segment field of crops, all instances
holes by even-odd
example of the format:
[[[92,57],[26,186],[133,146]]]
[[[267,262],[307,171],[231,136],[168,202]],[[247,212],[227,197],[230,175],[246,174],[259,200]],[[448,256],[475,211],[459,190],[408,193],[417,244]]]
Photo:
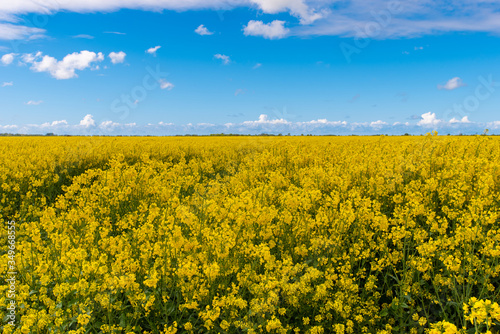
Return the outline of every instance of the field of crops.
[[[0,330],[4,333],[441,333],[499,333],[500,314],[500,138],[487,136],[459,137],[427,136],[411,137],[212,137],[120,138],[86,137],[4,137],[0,139],[0,211],[4,223],[1,232]],[[16,282],[6,280],[13,274]]]

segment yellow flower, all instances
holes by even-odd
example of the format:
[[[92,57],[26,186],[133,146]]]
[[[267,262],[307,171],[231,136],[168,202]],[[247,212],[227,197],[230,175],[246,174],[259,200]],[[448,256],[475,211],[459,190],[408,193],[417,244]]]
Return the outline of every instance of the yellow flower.
[[[87,314],[80,314],[77,319],[78,324],[82,325],[83,326],[87,325],[89,323],[91,316]]]

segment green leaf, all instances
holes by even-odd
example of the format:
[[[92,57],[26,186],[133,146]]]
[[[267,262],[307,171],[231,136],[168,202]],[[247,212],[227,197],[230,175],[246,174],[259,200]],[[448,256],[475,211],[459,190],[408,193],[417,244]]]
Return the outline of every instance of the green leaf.
[[[389,312],[388,308],[383,308],[380,312],[380,316],[382,317],[386,317],[389,313]]]
[[[387,275],[390,277],[394,279],[394,281],[395,279],[397,283],[398,283],[399,285],[400,281],[397,277],[392,275]]]
[[[121,313],[120,318],[120,327],[125,328],[126,326],[126,318],[125,313]]]

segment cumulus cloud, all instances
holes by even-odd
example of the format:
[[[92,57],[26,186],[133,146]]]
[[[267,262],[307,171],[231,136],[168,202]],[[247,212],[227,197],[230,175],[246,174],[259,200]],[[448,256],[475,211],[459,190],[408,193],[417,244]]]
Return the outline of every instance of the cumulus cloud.
[[[292,121],[282,118],[272,118],[265,114],[261,114],[256,120],[248,120],[237,123],[215,124],[211,123],[183,124],[177,124],[162,121],[156,124],[138,125],[134,123],[125,124],[111,121],[103,121],[97,124],[92,115],[88,114],[77,124],[69,124],[64,120],[44,123],[40,125],[32,124],[27,126],[17,125],[0,125],[0,130],[12,133],[29,133],[33,134],[51,132],[58,134],[88,135],[92,134],[107,135],[174,135],[193,134],[206,135],[216,133],[254,134],[283,134],[290,133],[294,135],[306,134],[327,135],[374,135],[382,133],[386,134],[401,135],[405,133],[416,134],[424,134],[432,130],[437,130],[441,133],[460,134],[478,134],[483,133],[484,129],[489,128],[491,134],[500,134],[500,120],[487,123],[477,123],[470,121],[465,116],[460,120],[453,119],[449,121],[439,120],[434,113],[429,112],[422,115],[421,124],[395,122],[391,124],[381,120],[370,122],[360,122],[332,121],[325,119],[318,119],[307,121]]]
[[[246,36],[261,36],[268,39],[277,39],[284,38],[288,33],[290,30],[284,27],[285,21],[275,20],[270,23],[266,24],[261,21],[252,20],[248,22],[247,26],[244,27],[243,31]]]
[[[175,87],[174,84],[163,79],[162,78],[159,82],[160,84],[160,88],[163,89],[171,90]]]
[[[386,125],[388,125],[389,124],[381,120],[377,120],[379,121],[375,121],[370,123],[370,127],[377,129],[381,129],[382,128]]]
[[[153,56],[157,56],[156,55],[157,50],[161,48],[161,46],[154,46],[156,47],[152,47],[147,50],[146,49],[146,53],[152,54]]]
[[[468,118],[468,116],[464,116],[463,118],[459,120],[460,119],[452,118],[449,122],[449,123],[454,124],[461,123],[465,124],[467,123],[471,123]]]
[[[13,130],[19,128],[17,125],[3,125],[5,126],[0,125],[0,129],[1,128],[4,130]]]
[[[487,128],[492,129],[500,129],[500,121],[495,121],[487,123]]]
[[[466,126],[474,124],[474,123],[469,120],[468,116],[464,116],[460,119],[454,118],[448,121],[443,120],[438,118],[435,113],[428,112],[421,115],[420,120],[416,125],[426,128],[433,128],[437,129],[442,128],[447,128],[451,126],[463,125]],[[479,124],[475,124],[477,125],[479,126]]]
[[[50,124],[53,126],[66,125],[68,124],[66,120],[62,120],[60,121],[54,121]]]
[[[421,115],[421,119],[417,124],[417,125],[422,126],[434,126],[438,125],[443,121],[436,117],[436,114],[431,112],[428,112]]]
[[[104,60],[104,56],[101,52],[97,53],[86,51],[77,52],[67,55],[60,61],[53,57],[46,55],[44,57],[40,51],[35,54],[24,54],[21,59],[26,63],[32,65],[31,70],[35,72],[48,72],[54,78],[61,80],[75,78],[79,76],[74,72],[77,70],[83,70],[90,67],[94,63]]]
[[[297,122],[297,124],[302,125],[314,125],[333,126],[346,126],[347,124],[347,122],[343,121],[329,121],[326,119],[320,119],[316,120],[312,120],[307,122]]]
[[[109,54],[109,58],[110,58],[112,63],[114,64],[123,63],[125,59],[126,55],[126,53],[122,51],[118,52],[112,52]]]
[[[246,125],[253,126],[257,125],[270,124],[285,124],[289,123],[288,121],[282,118],[280,119],[269,119],[268,115],[264,114],[261,114],[258,119],[259,120],[253,121],[244,121],[243,124]]]
[[[1,86],[2,87],[13,86],[13,81],[9,81],[11,82],[3,82]]]
[[[210,32],[203,24],[199,26],[195,30],[196,33],[203,36],[206,35],[212,35],[213,33],[214,32]]]
[[[455,77],[451,79],[447,81],[448,82],[444,85],[438,85],[438,89],[453,90],[463,86],[465,86],[461,78],[457,77]]]
[[[40,51],[36,52],[38,53],[23,54],[21,57],[22,61],[25,63],[32,63],[37,59],[39,58],[44,54]]]
[[[41,127],[56,127],[69,125],[68,124],[66,120],[61,120],[59,121],[54,121],[50,123],[48,122],[41,125]]]
[[[103,121],[99,126],[100,128],[107,129],[116,127],[120,125],[119,123],[116,123],[112,121],[108,120],[109,121]]]
[[[256,4],[264,11],[262,12],[273,14],[288,11],[293,15],[300,18],[300,24],[310,24],[319,19],[322,18],[327,11],[325,9],[322,13],[318,13],[309,7],[305,0],[285,0],[287,1],[279,0],[251,0],[251,2]]]
[[[217,59],[220,59],[223,63],[224,64],[226,65],[230,63],[230,57],[226,55],[221,54],[217,54],[213,56]]]
[[[10,54],[6,54],[1,57],[0,60],[4,65],[10,65],[13,61],[16,55],[15,53],[8,53]]]
[[[94,120],[92,115],[91,114],[87,114],[80,122],[79,125],[83,127],[87,128],[95,126],[95,120]]]

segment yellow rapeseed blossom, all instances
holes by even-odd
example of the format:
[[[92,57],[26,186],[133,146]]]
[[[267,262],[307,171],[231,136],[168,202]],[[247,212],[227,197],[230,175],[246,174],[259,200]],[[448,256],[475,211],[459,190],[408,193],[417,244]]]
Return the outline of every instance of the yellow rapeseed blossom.
[[[171,137],[159,138],[119,137],[0,137],[0,211],[4,220],[0,258],[0,303],[1,333],[199,333],[484,333],[500,331],[500,260],[500,138],[485,136],[321,137]],[[12,314],[16,326],[7,324]]]

